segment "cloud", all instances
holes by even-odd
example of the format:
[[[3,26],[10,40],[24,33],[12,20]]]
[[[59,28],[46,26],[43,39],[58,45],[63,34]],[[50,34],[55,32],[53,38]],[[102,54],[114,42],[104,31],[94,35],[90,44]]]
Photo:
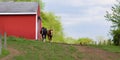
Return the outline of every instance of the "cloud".
[[[107,10],[110,10],[110,8],[98,7],[92,7],[94,8],[89,8],[86,10],[82,9],[84,10],[79,10],[82,11],[82,15],[79,11],[77,14],[72,14],[75,12],[70,13],[72,12],[68,13],[57,13],[58,16],[62,16],[62,19],[61,19],[64,26],[68,26],[75,25],[83,23],[91,23],[95,22],[101,24],[105,22],[105,17],[104,17],[106,13]]]
[[[88,36],[88,37],[92,36],[93,37],[100,35],[107,36],[107,34],[109,30],[111,23],[106,21],[104,15],[105,17],[106,11],[110,11],[111,9],[111,5],[112,7],[115,2],[116,4],[116,0],[42,0],[44,1],[46,5],[45,9],[46,11],[50,11],[55,12],[55,13],[57,16],[61,16],[61,21],[64,29],[65,35],[75,37],[75,38]]]
[[[62,17],[61,21],[63,25],[63,26],[67,27],[72,26],[77,26],[75,25],[86,23],[86,24],[89,23],[96,24],[100,24],[107,25],[105,19],[105,17],[104,17],[106,13],[107,10],[110,10],[110,8],[98,7],[92,7],[94,8],[89,8],[86,10],[82,9],[84,10],[79,10],[82,11],[82,15],[81,12],[76,13],[78,14],[72,14],[75,12],[70,13],[72,12],[68,13],[57,13],[57,15]],[[96,23],[93,23],[94,22]]]
[[[82,14],[86,11],[90,12],[88,11],[91,11],[88,9],[91,9],[92,12],[94,10],[95,13],[98,9],[105,8],[103,9],[108,8],[112,8],[110,6],[114,4],[115,2],[115,0],[101,0],[103,1],[99,0],[42,0],[45,1],[46,6],[45,4],[45,10],[47,11],[51,11],[57,13],[63,13],[70,14],[68,13],[77,14],[79,13]]]
[[[58,5],[65,6],[69,6],[78,7],[83,6],[87,6],[100,5],[110,5],[115,3],[117,1],[115,0],[45,0],[43,1],[47,4],[54,4],[54,6],[58,6]],[[56,4],[57,5],[55,5],[55,4]]]

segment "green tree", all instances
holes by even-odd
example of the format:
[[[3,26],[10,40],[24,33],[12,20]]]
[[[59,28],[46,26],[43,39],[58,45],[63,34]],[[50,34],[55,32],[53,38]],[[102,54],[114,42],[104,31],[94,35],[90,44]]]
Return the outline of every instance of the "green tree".
[[[55,14],[50,12],[43,12],[42,10],[41,14],[42,20],[42,25],[48,29],[53,29],[54,35],[53,33],[54,37],[53,35],[53,41],[56,42],[64,42],[63,32],[62,29],[63,31],[62,26],[60,22],[60,17],[59,16],[55,16]]]
[[[90,44],[94,41],[92,39],[88,38],[79,38],[77,42],[78,43],[82,45],[85,45]]]
[[[66,37],[64,41],[66,42],[64,43],[71,44],[80,44],[76,42],[78,41],[77,40],[71,37]]]
[[[115,45],[120,45],[120,1],[116,1],[119,2],[113,6],[111,10],[113,11],[111,13],[107,11],[107,13],[105,17],[107,18],[105,19],[109,21],[112,22],[111,31],[112,32],[110,32],[113,38],[113,41]]]

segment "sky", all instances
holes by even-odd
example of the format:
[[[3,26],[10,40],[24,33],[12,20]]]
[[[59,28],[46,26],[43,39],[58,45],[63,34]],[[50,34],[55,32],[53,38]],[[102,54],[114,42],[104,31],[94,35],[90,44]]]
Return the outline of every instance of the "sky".
[[[52,12],[56,14],[54,15],[61,16],[61,20],[60,20],[62,24],[63,28],[64,34],[66,37],[72,37],[76,39],[84,37],[93,38],[91,39],[96,39],[96,37],[101,36],[106,37],[104,38],[108,38],[110,37],[109,34],[111,23],[112,22],[108,22],[104,16],[106,15],[106,11],[110,11],[112,6],[116,3],[116,0],[42,0],[45,4],[45,8],[43,9],[47,12]]]

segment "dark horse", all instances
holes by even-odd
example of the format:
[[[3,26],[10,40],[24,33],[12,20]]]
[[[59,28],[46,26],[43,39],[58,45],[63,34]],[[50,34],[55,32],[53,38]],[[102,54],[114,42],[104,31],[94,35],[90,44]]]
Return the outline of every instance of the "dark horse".
[[[42,28],[40,32],[40,33],[42,36],[42,41],[45,42],[47,33],[47,29],[43,27]]]
[[[50,43],[52,40],[53,34],[53,30],[51,29],[47,31],[48,39]]]

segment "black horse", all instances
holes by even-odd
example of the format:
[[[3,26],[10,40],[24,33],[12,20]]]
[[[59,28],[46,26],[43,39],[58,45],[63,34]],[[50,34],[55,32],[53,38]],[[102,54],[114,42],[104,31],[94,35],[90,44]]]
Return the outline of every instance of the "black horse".
[[[42,41],[45,42],[47,33],[47,29],[43,27],[42,28],[40,32],[42,36]]]

